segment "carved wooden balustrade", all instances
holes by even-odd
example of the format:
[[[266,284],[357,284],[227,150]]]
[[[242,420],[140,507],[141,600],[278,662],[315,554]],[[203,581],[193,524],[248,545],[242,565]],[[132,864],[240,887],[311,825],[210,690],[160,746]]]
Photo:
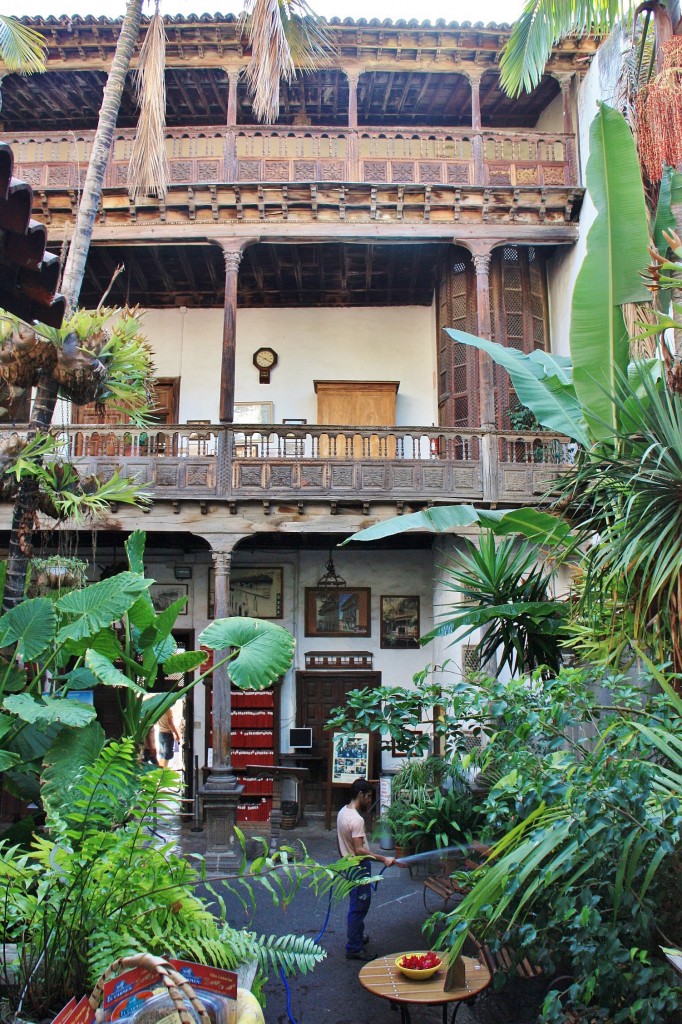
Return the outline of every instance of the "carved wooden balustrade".
[[[54,428],[62,457],[75,458],[81,470],[107,480],[118,466],[123,474],[150,488],[156,499],[296,501],[321,498],[343,501],[470,501],[524,503],[545,494],[558,473],[572,465],[576,446],[566,438],[542,432],[537,434],[502,433],[429,427],[377,427],[189,424],[143,429],[131,426],[67,426]],[[14,428],[1,427],[0,436]]]
[[[516,129],[494,130],[360,127],[356,130],[316,127],[239,126],[235,128],[215,127],[167,129],[166,136],[171,184],[233,182],[306,182],[310,181],[501,186],[569,186],[578,184],[573,135]],[[83,182],[92,144],[93,132],[44,134],[18,133],[6,139],[14,149],[16,172],[36,189],[76,187]],[[125,187],[134,134],[133,130],[117,131],[105,181],[105,187]]]

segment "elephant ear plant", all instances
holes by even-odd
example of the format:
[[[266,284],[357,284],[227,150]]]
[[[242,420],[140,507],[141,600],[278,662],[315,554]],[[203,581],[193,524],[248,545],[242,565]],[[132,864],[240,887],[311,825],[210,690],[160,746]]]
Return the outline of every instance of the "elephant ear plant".
[[[126,543],[130,569],[80,590],[71,591],[54,601],[48,597],[29,599],[0,617],[0,769],[7,773],[5,779],[24,795],[37,796],[36,781],[44,755],[64,729],[77,730],[94,722],[95,709],[71,697],[71,693],[101,685],[113,687],[119,696],[124,735],[140,748],[147,732],[170,706],[205,678],[212,668],[168,692],[151,694],[159,677],[191,673],[208,659],[205,651],[178,652],[172,630],[185,598],[156,615],[148,592],[153,580],[143,574],[144,534],[136,530]],[[226,618],[213,622],[198,638],[205,647],[226,653],[217,664],[227,663],[234,685],[244,688],[264,688],[286,673],[293,659],[294,641],[288,632],[274,623],[248,618]],[[98,750],[92,730],[82,752],[91,755]],[[69,740],[79,749],[78,737]]]

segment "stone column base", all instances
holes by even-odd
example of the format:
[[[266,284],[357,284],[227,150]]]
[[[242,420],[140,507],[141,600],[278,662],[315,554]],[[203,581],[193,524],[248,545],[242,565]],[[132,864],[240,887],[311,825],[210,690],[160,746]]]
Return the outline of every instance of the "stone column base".
[[[213,780],[209,777],[207,784],[199,792],[206,823],[207,842],[206,857],[206,869],[211,873],[230,872],[241,859],[242,851],[237,840],[234,829],[236,824],[237,806],[244,788],[238,784],[233,787],[223,788],[219,784],[225,780]]]

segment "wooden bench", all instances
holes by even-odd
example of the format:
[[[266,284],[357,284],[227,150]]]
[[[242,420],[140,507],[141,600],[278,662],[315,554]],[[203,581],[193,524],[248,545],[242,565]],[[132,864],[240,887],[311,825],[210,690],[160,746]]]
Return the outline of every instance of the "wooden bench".
[[[427,902],[430,893],[442,903],[442,909],[445,910],[449,901],[457,897],[463,898],[470,890],[470,885],[465,882],[458,882],[451,877],[452,872],[456,870],[474,871],[481,867],[491,851],[489,847],[475,841],[470,847],[468,855],[461,862],[446,861],[441,872],[430,876],[424,881],[423,894],[425,908],[429,909]],[[479,959],[483,965],[487,967],[493,977],[499,973],[510,974],[514,968],[517,976],[523,980],[535,980],[543,975],[542,968],[533,964],[526,958],[519,960],[510,948],[503,946],[494,952],[489,944],[482,942],[469,930],[469,938],[475,947]]]
[[[462,898],[470,889],[470,885],[457,882],[451,877],[453,872],[457,870],[473,871],[480,868],[490,852],[490,847],[475,841],[470,845],[468,854],[461,860],[447,859],[442,866],[441,871],[428,877],[423,884],[423,901],[426,910],[435,910],[433,906],[429,906],[429,897],[434,896],[442,906],[440,909],[445,910],[449,901],[457,897]]]

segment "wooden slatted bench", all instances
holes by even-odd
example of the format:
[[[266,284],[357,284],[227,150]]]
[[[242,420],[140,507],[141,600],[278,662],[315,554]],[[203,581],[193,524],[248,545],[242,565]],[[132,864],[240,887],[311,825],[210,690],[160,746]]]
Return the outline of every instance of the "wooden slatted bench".
[[[534,965],[526,958],[519,960],[513,955],[513,951],[504,946],[494,952],[489,945],[478,940],[474,933],[468,931],[469,938],[476,948],[479,959],[490,971],[493,977],[499,973],[510,974],[514,968],[520,980],[532,980],[542,977],[544,972],[540,966]]]
[[[490,847],[475,841],[469,846],[469,853],[462,861],[456,862],[451,859],[445,861],[440,872],[431,875],[423,882],[423,900],[425,909],[430,910],[428,902],[430,894],[443,904],[441,909],[445,910],[449,901],[457,897],[463,897],[469,890],[469,886],[455,881],[451,876],[454,870],[464,870],[473,871],[481,867],[490,852]]]

